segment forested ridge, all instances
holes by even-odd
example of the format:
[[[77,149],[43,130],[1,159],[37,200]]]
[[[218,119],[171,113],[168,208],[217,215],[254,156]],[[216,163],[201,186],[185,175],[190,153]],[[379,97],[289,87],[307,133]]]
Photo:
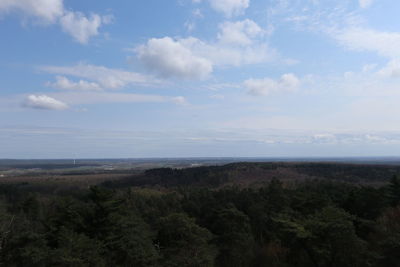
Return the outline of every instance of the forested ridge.
[[[398,167],[353,165],[349,164],[294,164],[245,163],[184,169],[155,169],[117,181],[107,182],[88,188],[56,188],[43,185],[15,184],[0,184],[0,266],[227,266],[285,266],[314,267],[359,266],[400,266],[400,181],[396,173]],[[288,173],[287,169],[295,170],[301,179],[292,179],[293,172]],[[246,177],[255,184],[244,182]]]
[[[205,166],[193,168],[185,168],[181,169],[165,168],[150,169],[141,174],[137,174],[115,181],[111,181],[104,183],[107,187],[148,186],[176,187],[177,186],[198,186],[215,187],[234,184],[249,185],[262,185],[274,178],[287,181],[297,181],[313,179],[368,184],[374,183],[383,184],[389,181],[392,176],[400,173],[400,166],[394,166],[359,164],[327,163],[255,163],[244,162],[240,163],[233,163],[220,166]]]

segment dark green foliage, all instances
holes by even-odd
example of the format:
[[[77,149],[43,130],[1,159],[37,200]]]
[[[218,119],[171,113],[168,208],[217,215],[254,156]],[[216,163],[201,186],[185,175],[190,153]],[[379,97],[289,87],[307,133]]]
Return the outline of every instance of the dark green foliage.
[[[219,253],[217,259],[218,266],[230,266],[234,267],[249,266],[252,259],[253,259],[254,239],[251,230],[250,221],[247,215],[237,209],[233,206],[225,208],[216,211],[210,228],[212,232],[216,235],[215,243],[219,249]]]
[[[174,213],[160,219],[157,240],[162,257],[160,264],[164,266],[186,266],[191,267],[210,266],[214,266],[214,260],[216,253],[216,249],[210,243],[212,235],[208,230],[197,225],[193,219],[182,213]]]
[[[339,181],[355,183],[385,183],[394,175],[400,173],[400,167],[395,165],[381,165],[332,163],[285,163],[281,162],[267,163],[256,163],[244,162],[242,163],[233,163],[222,166],[206,166],[182,169],[162,168],[148,170],[143,173],[134,175],[117,181],[107,181],[102,185],[112,188],[122,188],[130,186],[158,186],[170,188],[179,186],[208,187],[221,187],[219,186],[235,183],[245,183],[249,180],[265,183],[271,181],[275,177],[281,178],[282,173],[280,170],[287,176],[282,178],[296,179],[301,177],[311,179],[316,178],[320,180]]]
[[[121,266],[127,266],[131,265],[138,266],[150,266],[154,264],[157,258],[155,248],[152,242],[150,230],[141,218],[133,211],[128,208],[124,203],[123,199],[116,197],[112,191],[98,187],[93,187],[89,196],[93,206],[92,212],[89,216],[89,228],[88,226],[89,235],[103,243],[107,260],[111,264],[117,264]]]
[[[326,164],[240,163],[221,166],[194,168],[181,170],[169,169],[155,169],[119,182],[110,182],[107,187],[93,187],[88,190],[74,190],[66,188],[56,192],[46,187],[23,185],[0,185],[0,266],[172,266],[287,267],[291,266],[304,267],[356,267],[360,266],[383,267],[400,266],[400,183],[396,175],[387,185],[375,186],[345,183],[341,181],[359,180],[362,175],[373,181],[384,181],[383,176],[389,173],[391,177],[398,168],[379,166],[363,168],[354,165]],[[274,172],[281,168],[297,169],[297,173],[310,174],[324,179],[291,181],[270,177],[255,186],[246,187],[235,185],[235,179],[252,179],[254,175],[263,180],[265,172]],[[141,186],[133,188],[129,185]]]
[[[389,197],[390,203],[392,206],[396,206],[400,204],[400,181],[397,175],[393,176],[388,187]]]
[[[57,242],[58,246],[51,251],[51,255],[49,256],[49,260],[53,266],[100,266],[107,266],[104,259],[101,255],[105,250],[101,242],[90,238],[84,234],[79,234],[69,229],[63,228],[58,232],[57,238]]]
[[[356,188],[349,193],[347,198],[345,202],[341,205],[352,214],[359,216],[359,217],[372,220],[377,218],[382,212],[386,205],[386,200],[385,195],[383,190],[370,187],[359,187],[361,188]]]
[[[318,212],[304,221],[304,228],[307,232],[304,242],[305,247],[308,251],[310,258],[312,258],[315,266],[341,266],[345,267],[358,266],[369,266],[366,249],[366,242],[359,238],[356,234],[353,222],[354,217],[342,210],[334,207],[327,207]]]
[[[388,209],[383,215],[379,218],[377,227],[376,242],[378,244],[381,256],[378,263],[382,266],[399,266],[400,260],[400,206]]]
[[[115,264],[119,266],[150,266],[155,265],[158,259],[157,252],[152,240],[153,234],[149,227],[137,213],[127,207],[122,198],[118,197],[114,192],[103,188],[93,187],[85,200],[68,198],[54,199],[54,203],[48,206],[48,217],[43,219],[39,217],[33,218],[31,214],[38,210],[36,205],[23,205],[22,214],[16,216],[10,234],[4,236],[1,250],[2,262],[8,266],[109,266]],[[28,198],[29,202],[24,201],[23,204],[33,202]]]
[[[6,242],[2,248],[2,258],[1,262],[6,266],[45,266],[49,263],[48,259],[49,259],[50,250],[47,246],[45,236],[34,232],[30,232],[26,230],[26,231],[18,233],[14,233],[10,234],[9,238]]]
[[[219,186],[229,181],[228,173],[226,171],[227,167],[223,166],[212,166],[210,167],[203,167],[182,169],[162,168],[147,170],[143,175],[137,175],[112,183],[107,183],[107,186],[117,188],[129,186],[133,186],[156,185],[165,187],[178,186],[188,186],[192,185],[203,186]]]

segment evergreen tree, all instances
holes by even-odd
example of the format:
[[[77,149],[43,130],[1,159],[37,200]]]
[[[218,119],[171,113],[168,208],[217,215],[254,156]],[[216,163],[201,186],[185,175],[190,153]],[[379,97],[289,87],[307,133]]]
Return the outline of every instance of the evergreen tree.
[[[308,253],[313,259],[315,266],[340,266],[345,267],[368,266],[372,260],[368,256],[366,242],[358,237],[356,234],[353,222],[354,218],[349,214],[342,210],[334,207],[327,207],[308,218],[304,223],[304,228],[309,233],[305,239],[304,243],[307,249],[309,249]],[[315,265],[317,261],[319,265]]]
[[[381,255],[378,266],[388,267],[395,266],[399,266],[400,260],[400,206],[388,209],[378,220],[376,242],[379,248]]]
[[[161,219],[157,239],[159,243],[159,247],[162,254],[161,265],[164,266],[176,266],[199,267],[214,266],[214,259],[216,255],[216,249],[209,243],[213,235],[208,230],[197,225],[193,219],[182,213],[173,213]]]
[[[217,259],[218,266],[241,267],[249,266],[254,257],[254,247],[255,245],[249,218],[247,215],[237,209],[232,204],[229,207],[216,211],[213,223],[211,227],[212,232],[216,235],[215,242],[219,249],[219,253]]]
[[[94,238],[102,242],[106,250],[104,255],[107,259],[108,265],[117,264],[123,266],[150,266],[154,265],[157,259],[157,252],[152,241],[152,234],[148,225],[144,222],[140,216],[126,206],[123,200],[117,197],[112,191],[98,187],[91,188],[90,198],[93,203],[93,210],[89,217],[89,223],[90,235]]]
[[[396,206],[400,204],[400,181],[397,175],[394,175],[391,179],[388,187],[389,197],[390,204],[393,206]]]

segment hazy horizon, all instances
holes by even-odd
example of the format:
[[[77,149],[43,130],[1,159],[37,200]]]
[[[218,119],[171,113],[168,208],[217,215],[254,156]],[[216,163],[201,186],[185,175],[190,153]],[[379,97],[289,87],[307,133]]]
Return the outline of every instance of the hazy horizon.
[[[131,162],[176,162],[180,161],[185,162],[196,162],[194,161],[203,162],[245,162],[290,162],[323,162],[358,163],[393,163],[400,164],[400,157],[392,156],[383,156],[381,157],[367,156],[361,157],[160,157],[138,158],[64,158],[0,158],[0,164],[6,164],[10,162],[61,162],[65,163],[78,164],[82,163],[85,164],[89,162]]]

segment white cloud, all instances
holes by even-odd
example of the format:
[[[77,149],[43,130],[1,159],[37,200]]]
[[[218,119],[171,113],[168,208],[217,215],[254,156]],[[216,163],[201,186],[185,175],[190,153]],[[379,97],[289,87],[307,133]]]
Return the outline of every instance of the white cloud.
[[[396,78],[400,77],[400,61],[398,60],[392,60],[383,68],[378,71],[377,74],[383,77]]]
[[[287,91],[286,92],[294,91],[298,88],[300,84],[300,80],[293,74],[289,74],[285,74],[281,76],[281,78],[277,81],[269,78],[259,79],[249,79],[244,82],[244,85],[247,90],[249,94],[256,96],[265,96],[275,92]]]
[[[175,40],[169,37],[165,37],[158,39],[154,38],[149,40],[147,43],[136,48],[137,55],[141,62],[148,68],[156,72],[164,77],[175,77],[187,79],[204,79],[212,72],[213,68],[212,63],[207,59],[193,54],[191,50],[187,47],[179,40]]]
[[[192,13],[193,17],[198,18],[203,18],[203,15],[201,10],[199,9],[194,9]]]
[[[152,77],[133,72],[130,72],[118,69],[113,69],[102,66],[99,66],[82,63],[80,63],[74,66],[46,66],[40,67],[40,70],[59,75],[64,75],[82,78],[90,80],[99,84],[102,88],[107,89],[117,89],[132,84],[147,86],[156,84],[160,84],[160,82]]]
[[[178,97],[173,97],[171,98],[172,102],[178,105],[186,105],[187,103],[186,99],[184,98],[186,97],[180,96],[176,96]]]
[[[63,30],[67,33],[71,35],[74,39],[80,43],[85,44],[89,41],[90,38],[99,34],[99,29],[103,24],[107,24],[111,22],[111,16],[101,16],[93,13],[90,17],[85,16],[83,13],[70,11],[65,8],[62,0],[0,0],[0,12],[5,12],[7,13],[16,11],[28,16],[38,19],[41,22],[52,24],[59,23]]]
[[[335,143],[337,142],[337,138],[336,135],[327,133],[317,133],[319,134],[314,134],[311,138],[314,140],[311,142],[316,143]]]
[[[184,23],[184,26],[188,32],[191,32],[195,29],[196,25],[194,22],[190,22],[188,21]]]
[[[164,77],[175,77],[189,79],[203,79],[209,76],[213,70],[215,66],[234,66],[236,67],[249,64],[257,64],[275,60],[279,58],[278,53],[273,49],[269,47],[265,38],[268,32],[263,29],[252,20],[246,19],[246,20],[234,22],[226,22],[219,25],[220,30],[215,41],[204,41],[194,37],[182,38],[176,38],[166,37],[158,39],[156,38],[151,39],[145,44],[139,46],[134,49],[139,60],[149,69]]]
[[[50,82],[49,82],[45,85],[55,88],[65,90],[89,91],[94,90],[102,90],[102,89],[99,84],[93,82],[89,82],[84,80],[79,80],[78,82],[74,82],[63,76],[56,76],[56,81],[52,83]]]
[[[373,1],[374,0],[359,0],[359,4],[361,8],[367,8],[372,5]]]
[[[362,71],[362,72],[367,73],[375,69],[377,66],[376,64],[367,64],[363,66]]]
[[[6,12],[19,11],[30,16],[38,18],[42,21],[48,23],[55,23],[58,19],[58,18],[62,16],[64,12],[63,0],[0,0],[0,11]]]
[[[64,31],[71,35],[74,39],[80,43],[85,44],[89,41],[90,37],[98,35],[98,30],[100,26],[101,26],[103,22],[102,17],[96,14],[92,14],[90,18],[88,18],[80,12],[68,12],[60,18],[60,22],[62,27]]]
[[[226,44],[242,45],[247,46],[253,43],[254,38],[262,36],[265,32],[260,26],[253,21],[248,19],[242,21],[232,22],[225,22],[219,25],[220,31],[218,38],[221,43]]]
[[[215,10],[224,14],[225,16],[230,17],[243,14],[245,10],[249,7],[250,1],[251,0],[209,0],[211,7]]]
[[[26,99],[22,106],[35,109],[56,110],[65,110],[69,108],[68,105],[60,101],[48,96],[44,95],[29,95]]]
[[[225,96],[221,94],[212,94],[214,95],[210,95],[211,100],[212,99],[221,100],[225,99]]]
[[[396,32],[384,32],[376,31],[371,29],[357,28],[349,28],[339,31],[332,32],[333,37],[341,44],[347,48],[352,50],[361,51],[366,51],[375,52],[382,56],[391,58],[400,57],[400,50],[397,48],[400,47],[400,33]]]
[[[291,89],[289,90],[295,89],[300,85],[300,81],[294,74],[288,73],[290,74],[285,74],[281,76],[280,83],[281,87]]]

